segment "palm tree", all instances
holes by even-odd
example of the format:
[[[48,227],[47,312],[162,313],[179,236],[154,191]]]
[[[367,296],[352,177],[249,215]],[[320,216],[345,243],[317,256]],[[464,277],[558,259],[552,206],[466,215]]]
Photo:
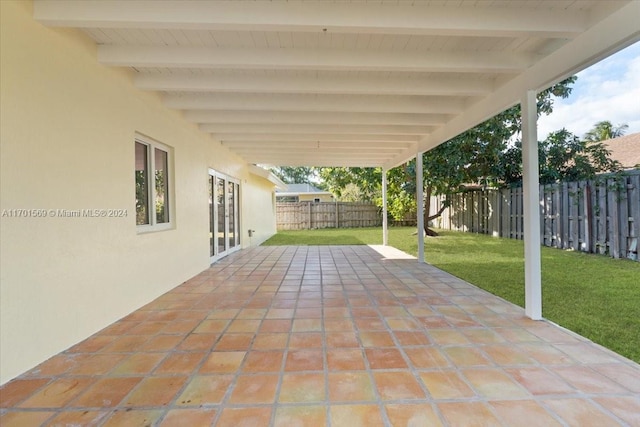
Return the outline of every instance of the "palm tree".
[[[585,134],[584,140],[588,142],[597,142],[615,138],[619,137],[624,135],[629,126],[626,124],[622,124],[615,126],[609,121],[601,121],[596,123],[592,129]]]

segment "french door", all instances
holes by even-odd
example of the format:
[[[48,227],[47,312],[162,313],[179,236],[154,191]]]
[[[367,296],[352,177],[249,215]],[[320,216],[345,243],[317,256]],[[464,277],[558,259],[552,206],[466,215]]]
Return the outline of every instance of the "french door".
[[[240,248],[239,194],[240,192],[240,182],[237,180],[215,171],[209,168],[209,206],[210,228],[210,251],[211,263],[226,255]]]

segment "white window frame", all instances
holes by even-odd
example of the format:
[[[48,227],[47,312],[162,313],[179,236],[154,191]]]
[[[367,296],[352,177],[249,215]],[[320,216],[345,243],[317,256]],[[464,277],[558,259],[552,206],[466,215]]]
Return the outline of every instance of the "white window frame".
[[[147,156],[148,184],[148,193],[147,208],[149,215],[149,224],[136,224],[138,234],[174,229],[175,220],[174,197],[173,185],[174,177],[173,172],[174,168],[172,147],[168,146],[150,138],[136,133],[134,141],[134,148],[136,142],[147,146]],[[155,207],[156,192],[155,177],[155,150],[156,148],[167,153],[167,165],[168,169],[167,174],[167,190],[169,201],[164,207],[168,210],[169,218],[169,222],[163,223],[157,223]],[[134,222],[136,216],[134,213]]]

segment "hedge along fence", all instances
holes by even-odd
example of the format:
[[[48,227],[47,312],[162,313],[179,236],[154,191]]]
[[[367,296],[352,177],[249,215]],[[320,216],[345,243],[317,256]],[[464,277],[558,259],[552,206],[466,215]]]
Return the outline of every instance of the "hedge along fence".
[[[276,207],[277,230],[295,230],[325,228],[349,228],[381,226],[382,218],[378,208],[375,204],[367,203],[325,202],[277,202]]]
[[[632,170],[620,176],[604,175],[593,180],[540,186],[540,202],[541,242],[546,246],[609,255],[614,258],[627,258],[639,261],[638,248],[640,233],[640,170]],[[473,191],[453,195],[450,207],[445,210],[440,218],[434,220],[434,226],[445,229],[474,232],[523,240],[523,201],[522,188],[495,190]],[[438,209],[445,196],[432,196],[431,210]]]

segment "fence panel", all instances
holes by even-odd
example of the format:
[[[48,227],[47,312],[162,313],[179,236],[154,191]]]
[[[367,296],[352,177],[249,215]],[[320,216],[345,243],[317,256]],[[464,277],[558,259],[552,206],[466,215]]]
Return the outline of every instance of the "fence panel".
[[[640,170],[626,171],[622,177],[600,177],[596,180],[540,186],[540,210],[541,242],[546,246],[609,255],[615,258],[624,257],[638,261],[638,250],[640,235]],[[452,195],[451,204],[433,224],[437,227],[450,230],[468,231],[508,238],[523,239],[523,194],[521,188],[473,191]],[[444,200],[444,196],[433,196],[431,202],[433,214]]]
[[[629,233],[627,237],[627,243],[626,247],[627,251],[627,258],[640,261],[640,256],[638,255],[638,251],[640,235],[640,174],[628,177],[626,185],[628,202],[628,218],[627,218]]]
[[[379,210],[374,204],[367,203],[315,202],[281,202],[276,204],[276,218],[278,230],[294,230],[328,228],[346,228],[359,227],[380,226],[382,222]]]

